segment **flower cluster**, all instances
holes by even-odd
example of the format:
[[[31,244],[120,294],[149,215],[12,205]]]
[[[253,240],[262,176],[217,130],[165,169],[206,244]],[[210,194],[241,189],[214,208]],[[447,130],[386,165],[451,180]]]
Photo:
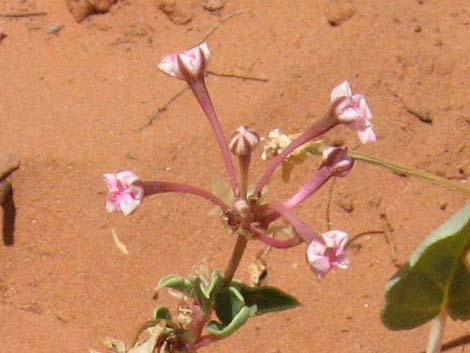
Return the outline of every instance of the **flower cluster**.
[[[353,94],[349,84],[346,80],[331,91],[330,106],[324,117],[312,124],[304,133],[294,136],[282,135],[277,129],[269,134],[271,139],[261,158],[270,160],[257,182],[253,191],[248,192],[248,181],[251,156],[260,141],[259,135],[250,127],[241,126],[228,142],[225,137],[205,84],[205,71],[212,55],[206,42],[178,54],[169,54],[165,56],[158,67],[166,74],[185,81],[191,89],[205,114],[214,132],[224,160],[231,187],[228,191],[231,197],[227,197],[227,191],[213,193],[191,185],[160,181],[142,181],[132,171],[122,171],[116,174],[108,173],[103,175],[109,191],[106,206],[107,211],[121,211],[126,215],[131,214],[140,204],[144,197],[166,192],[187,193],[201,197],[220,208],[223,221],[229,228],[231,233],[239,236],[225,274],[225,283],[230,283],[248,241],[257,240],[275,248],[284,249],[306,243],[306,259],[312,270],[320,280],[333,268],[346,268],[350,265],[345,253],[349,234],[339,230],[330,230],[319,235],[294,213],[293,209],[312,195],[332,177],[345,177],[354,166],[354,161],[348,154],[347,148],[339,147],[326,147],[322,149],[323,160],[310,179],[285,201],[276,203],[264,202],[263,192],[274,171],[287,160],[297,157],[305,160],[307,156],[304,152],[321,136],[336,126],[343,124],[356,131],[362,143],[370,143],[376,140],[371,121],[372,115],[364,97],[359,94]],[[205,315],[199,302],[195,302],[192,309],[194,314],[202,311],[201,316],[193,321],[189,326],[192,331],[191,342],[187,341],[187,348],[192,349],[213,341],[214,337],[201,336],[202,329],[209,319],[210,314]],[[288,237],[278,238],[272,226],[279,219],[283,219],[293,231]],[[231,152],[238,157],[239,173],[235,169]]]

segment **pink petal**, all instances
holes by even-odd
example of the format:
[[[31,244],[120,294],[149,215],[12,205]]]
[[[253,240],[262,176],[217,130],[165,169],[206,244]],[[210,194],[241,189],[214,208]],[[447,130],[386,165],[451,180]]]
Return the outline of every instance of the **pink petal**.
[[[372,126],[371,126],[361,130],[359,130],[357,131],[359,139],[360,139],[361,143],[365,144],[375,142],[376,140],[376,136],[373,130]]]
[[[211,55],[208,44],[205,42],[176,54],[166,54],[158,66],[160,70],[169,75],[184,80],[194,79],[203,75],[206,67]],[[185,77],[189,75],[189,77]]]
[[[333,103],[339,98],[344,97],[349,97],[352,95],[352,91],[350,85],[348,81],[344,81],[339,85],[332,90],[330,97],[330,102]]]
[[[106,204],[106,209],[108,212],[121,211],[126,215],[128,215],[134,211],[140,204],[144,194],[143,188],[139,185],[132,184],[138,180],[139,180],[138,176],[134,173],[130,171],[122,171],[117,173],[107,173],[103,175],[106,184],[108,188],[108,194]]]

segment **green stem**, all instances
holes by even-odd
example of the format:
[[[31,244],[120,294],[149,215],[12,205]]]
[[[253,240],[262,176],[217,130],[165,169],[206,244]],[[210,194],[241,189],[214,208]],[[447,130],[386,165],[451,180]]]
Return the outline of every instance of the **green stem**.
[[[380,158],[356,151],[352,150],[347,153],[356,160],[360,160],[368,163],[378,165],[386,168],[394,172],[405,175],[418,177],[427,181],[433,184],[442,186],[460,193],[467,197],[470,197],[470,188],[464,185],[457,183],[451,181],[445,178],[441,177],[422,171],[414,169],[410,167],[404,166],[394,162],[385,160]]]

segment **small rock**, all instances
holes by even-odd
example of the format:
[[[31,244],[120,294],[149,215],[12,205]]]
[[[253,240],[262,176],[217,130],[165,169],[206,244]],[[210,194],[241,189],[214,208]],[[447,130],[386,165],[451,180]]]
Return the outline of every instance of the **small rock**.
[[[101,13],[106,12],[110,9],[109,8],[118,0],[66,0],[69,10],[72,14],[77,22],[81,22],[92,13],[101,12]]]
[[[1,26],[0,29],[0,43],[5,37],[6,39],[7,35],[5,31]]]
[[[168,17],[171,21],[177,25],[183,25],[191,22],[194,17],[194,11],[196,4],[196,0],[157,0],[157,4],[158,8],[162,10]]]
[[[353,3],[349,0],[330,0],[327,7],[325,15],[330,25],[334,26],[338,26],[340,25],[354,16],[356,12]]]
[[[441,210],[445,210],[447,207],[448,203],[446,201],[443,201],[439,202],[439,207]]]
[[[205,9],[212,12],[212,11],[216,11],[221,9],[225,6],[226,0],[202,0],[203,5],[204,9]]]

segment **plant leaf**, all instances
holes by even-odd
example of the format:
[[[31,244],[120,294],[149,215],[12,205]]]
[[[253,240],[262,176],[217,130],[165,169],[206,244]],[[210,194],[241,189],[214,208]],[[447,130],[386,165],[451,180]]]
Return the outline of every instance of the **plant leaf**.
[[[254,315],[260,315],[266,313],[291,309],[301,305],[299,301],[296,298],[277,288],[269,286],[251,287],[243,283],[234,280],[231,284],[231,288],[236,288],[240,293],[244,299],[246,305],[252,309]]]
[[[159,290],[163,288],[171,288],[181,292],[193,298],[193,286],[191,282],[187,279],[181,276],[177,275],[170,275],[160,279],[156,289]]]
[[[163,319],[169,321],[173,320],[172,319],[172,316],[170,311],[169,308],[168,308],[164,306],[158,306],[154,309],[152,317],[153,320],[158,319]]]
[[[200,286],[202,293],[207,299],[212,300],[215,296],[222,286],[224,282],[224,278],[220,271],[218,270],[213,270],[212,274],[211,275],[211,281],[208,285],[204,285],[201,281]]]
[[[406,265],[399,270],[385,286],[385,302],[381,312],[381,318],[386,327],[393,330],[410,329],[421,325],[432,319],[445,309],[453,319],[470,320],[470,268],[465,263],[465,257],[470,248],[470,204],[467,204],[464,208],[433,232],[429,236],[412,255]]]
[[[215,302],[215,307],[216,313],[221,322],[225,325],[229,325],[234,319],[245,305],[245,301],[242,295],[236,288],[232,287],[228,287],[217,295]]]
[[[232,321],[227,325],[222,324],[215,321],[211,321],[206,327],[207,331],[219,337],[226,337],[230,335],[240,328],[248,319],[250,315],[250,310],[248,307],[244,306],[234,317]]]

